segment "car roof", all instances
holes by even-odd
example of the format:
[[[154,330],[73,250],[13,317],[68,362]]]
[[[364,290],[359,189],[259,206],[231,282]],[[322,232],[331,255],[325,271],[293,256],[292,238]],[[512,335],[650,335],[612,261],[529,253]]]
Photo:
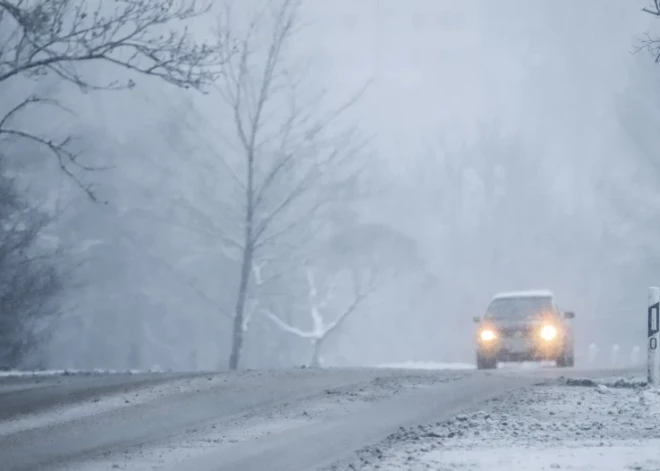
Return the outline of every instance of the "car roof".
[[[554,293],[549,290],[527,290],[523,291],[502,292],[497,294],[492,298],[493,300],[500,299],[516,298],[539,297],[554,298]]]

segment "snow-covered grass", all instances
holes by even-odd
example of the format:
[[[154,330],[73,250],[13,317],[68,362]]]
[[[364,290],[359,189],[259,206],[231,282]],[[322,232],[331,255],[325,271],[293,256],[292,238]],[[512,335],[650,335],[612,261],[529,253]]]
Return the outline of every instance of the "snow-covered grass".
[[[492,400],[478,411],[457,416],[448,421],[409,429],[401,429],[382,443],[362,451],[350,469],[390,471],[412,470],[486,470],[490,471],[567,469],[574,470],[660,471],[660,390],[646,387],[639,378],[609,378],[601,381],[581,380],[569,380],[562,378],[553,385],[537,386],[508,397]]]

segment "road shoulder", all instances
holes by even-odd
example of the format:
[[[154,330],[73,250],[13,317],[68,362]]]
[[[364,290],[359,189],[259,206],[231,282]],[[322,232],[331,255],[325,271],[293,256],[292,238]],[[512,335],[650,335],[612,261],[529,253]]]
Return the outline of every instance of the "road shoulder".
[[[474,470],[502,471],[514,469],[537,470],[569,469],[574,471],[611,470],[659,471],[660,465],[660,390],[640,386],[639,381],[617,380],[562,379],[543,385],[536,385],[503,397],[493,398],[476,411],[427,425],[402,429],[377,445],[361,450],[351,462],[334,468],[338,471],[346,469],[368,471]]]

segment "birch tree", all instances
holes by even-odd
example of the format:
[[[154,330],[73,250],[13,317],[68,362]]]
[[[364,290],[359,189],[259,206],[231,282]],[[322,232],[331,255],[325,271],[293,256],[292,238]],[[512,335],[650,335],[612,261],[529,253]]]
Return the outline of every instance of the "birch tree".
[[[154,77],[178,87],[205,90],[218,76],[219,51],[215,44],[196,42],[186,28],[178,29],[174,26],[186,25],[207,12],[212,2],[202,4],[195,0],[116,0],[112,2],[90,2],[83,0],[0,0],[0,93],[8,97],[16,80],[30,80],[41,83],[48,78],[73,84],[82,91],[101,90],[125,90],[134,87],[136,74]],[[29,124],[44,107],[55,107],[66,111],[66,105],[50,97],[37,94],[11,100],[5,111],[0,111],[0,142],[26,141],[41,147],[56,158],[60,169],[73,179],[94,200],[94,193],[80,178],[77,171],[92,169],[81,162],[73,144],[74,136],[60,138],[37,131],[34,125]],[[116,71],[110,76],[91,73],[91,66],[112,65]]]
[[[281,276],[283,260],[291,265],[293,259],[300,256],[302,248],[313,241],[322,229],[325,211],[345,197],[354,186],[357,168],[356,158],[362,145],[353,126],[342,127],[340,120],[360,94],[337,109],[324,114],[324,94],[310,91],[310,67],[298,60],[292,47],[298,31],[301,0],[274,0],[264,2],[263,7],[251,16],[245,29],[225,45],[221,78],[216,89],[227,106],[233,125],[231,135],[223,136],[228,149],[224,158],[239,196],[233,216],[237,218],[238,236],[232,242],[238,256],[240,267],[233,319],[232,345],[229,363],[230,370],[238,368],[245,335],[248,303],[259,303],[259,285],[265,286],[275,277]],[[236,28],[232,9],[228,6],[223,18]],[[221,24],[221,32],[230,29],[228,24]]]

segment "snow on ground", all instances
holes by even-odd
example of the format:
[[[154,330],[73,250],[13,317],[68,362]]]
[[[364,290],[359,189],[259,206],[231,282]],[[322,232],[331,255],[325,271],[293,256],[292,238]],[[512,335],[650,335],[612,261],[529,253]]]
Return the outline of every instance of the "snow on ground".
[[[457,416],[449,421],[407,429],[401,429],[384,442],[361,451],[355,461],[334,470],[349,469],[389,471],[454,470],[474,471],[547,470],[559,469],[578,471],[660,471],[660,389],[646,388],[640,379],[609,378],[602,381],[583,379],[562,379],[546,385],[539,385],[510,396],[489,401],[481,410]]]
[[[498,365],[498,369],[529,369],[552,368],[556,368],[556,363],[553,361],[541,361],[539,362],[500,362]]]
[[[408,361],[404,362],[377,365],[381,368],[405,369],[422,370],[458,370],[475,369],[477,365],[468,363],[449,363],[426,361]],[[516,362],[514,363],[498,363],[498,369],[529,369],[555,367],[555,362]]]
[[[121,374],[130,374],[128,375],[147,373],[163,373],[162,369],[158,367],[153,368],[145,371],[137,370],[106,370],[102,369],[88,370],[76,370],[72,369],[58,370],[30,370],[26,371],[22,370],[0,370],[0,378],[5,377],[24,377],[74,375],[98,375]]]
[[[394,363],[378,365],[381,368],[403,369],[424,370],[455,370],[474,369],[477,367],[473,364],[465,363],[443,363],[427,361],[408,361],[406,362]]]

